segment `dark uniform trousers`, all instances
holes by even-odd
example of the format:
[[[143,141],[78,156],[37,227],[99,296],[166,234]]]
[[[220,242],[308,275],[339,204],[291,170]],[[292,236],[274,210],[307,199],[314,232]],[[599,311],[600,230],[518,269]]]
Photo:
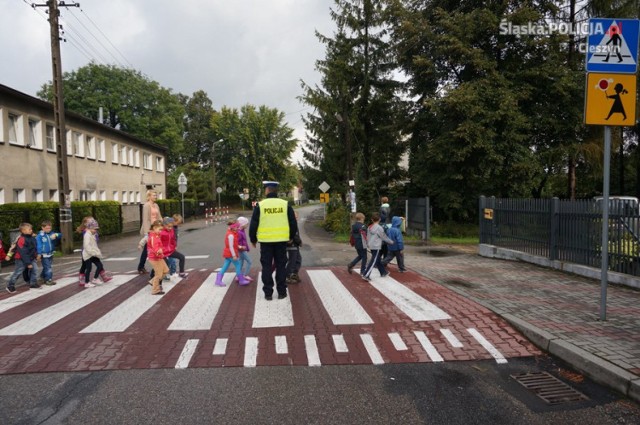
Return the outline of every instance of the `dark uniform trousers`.
[[[266,296],[271,296],[273,293],[274,282],[272,274],[273,266],[275,263],[276,277],[276,286],[278,294],[285,295],[287,291],[286,278],[287,250],[287,242],[274,242],[268,243],[260,242],[260,260],[262,268],[262,276],[263,290]]]

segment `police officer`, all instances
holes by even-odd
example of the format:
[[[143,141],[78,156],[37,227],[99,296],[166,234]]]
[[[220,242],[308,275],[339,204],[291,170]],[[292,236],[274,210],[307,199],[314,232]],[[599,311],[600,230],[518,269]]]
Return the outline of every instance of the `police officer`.
[[[278,299],[283,299],[287,297],[286,273],[287,253],[287,242],[291,241],[298,230],[297,223],[293,209],[286,200],[278,198],[277,193],[279,183],[274,181],[263,181],[266,197],[254,207],[249,229],[249,237],[254,248],[257,242],[260,242],[260,260],[262,267],[262,282],[266,300],[272,300],[274,288],[274,283],[272,275],[272,267],[275,263],[276,275],[276,287],[278,294]]]

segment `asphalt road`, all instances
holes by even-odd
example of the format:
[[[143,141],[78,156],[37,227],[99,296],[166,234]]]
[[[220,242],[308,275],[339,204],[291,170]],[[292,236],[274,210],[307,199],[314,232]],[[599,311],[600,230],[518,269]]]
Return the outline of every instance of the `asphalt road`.
[[[214,423],[237,424],[424,424],[640,424],[640,410],[637,405],[586,379],[552,357],[540,356],[509,359],[508,364],[497,364],[494,360],[373,365],[350,365],[311,367],[295,366],[170,369],[0,375],[0,424],[152,424],[209,424]],[[313,221],[319,214],[316,206],[299,209],[303,242],[303,265],[320,267],[343,264],[354,255],[349,246],[332,243]],[[203,226],[182,232],[180,242],[181,250],[189,255],[207,257],[188,260],[187,268],[215,268],[221,265],[222,242],[225,229],[223,225]],[[587,400],[551,406],[515,381],[511,376],[519,373],[547,371],[586,396]],[[104,244],[105,255],[123,260],[105,262],[110,271],[123,272],[134,270],[137,262],[123,259],[138,256],[133,237]],[[75,259],[65,259],[56,263],[57,271],[72,272],[80,265]],[[254,267],[259,267],[257,251],[253,249]]]

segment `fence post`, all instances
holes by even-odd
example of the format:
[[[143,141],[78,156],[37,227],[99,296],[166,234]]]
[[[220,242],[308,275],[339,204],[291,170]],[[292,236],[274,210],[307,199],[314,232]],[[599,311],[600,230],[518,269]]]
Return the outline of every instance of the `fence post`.
[[[490,203],[489,207],[493,212],[493,216],[491,220],[490,221],[490,243],[491,245],[495,245],[495,239],[496,227],[497,227],[495,223],[497,216],[495,212],[496,201],[496,197],[492,196],[490,199]]]
[[[429,197],[425,197],[425,212],[424,216],[425,222],[425,230],[424,232],[425,236],[425,240],[429,241],[431,239],[430,228],[430,199]]]
[[[559,198],[555,197],[551,199],[550,208],[550,242],[549,250],[550,260],[554,261],[558,259],[559,220]]]
[[[482,194],[479,199],[479,230],[480,236],[479,240],[480,244],[485,243],[484,235],[485,237],[484,220],[483,222],[484,218],[483,212],[486,207],[486,197]]]

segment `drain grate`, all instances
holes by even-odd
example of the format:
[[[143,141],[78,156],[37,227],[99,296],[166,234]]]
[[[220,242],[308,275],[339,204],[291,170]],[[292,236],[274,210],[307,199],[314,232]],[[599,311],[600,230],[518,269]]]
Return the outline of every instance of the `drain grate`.
[[[550,405],[555,405],[584,400],[588,400],[588,397],[546,372],[541,372],[537,373],[526,373],[510,376],[526,388],[534,392],[539,397]]]

